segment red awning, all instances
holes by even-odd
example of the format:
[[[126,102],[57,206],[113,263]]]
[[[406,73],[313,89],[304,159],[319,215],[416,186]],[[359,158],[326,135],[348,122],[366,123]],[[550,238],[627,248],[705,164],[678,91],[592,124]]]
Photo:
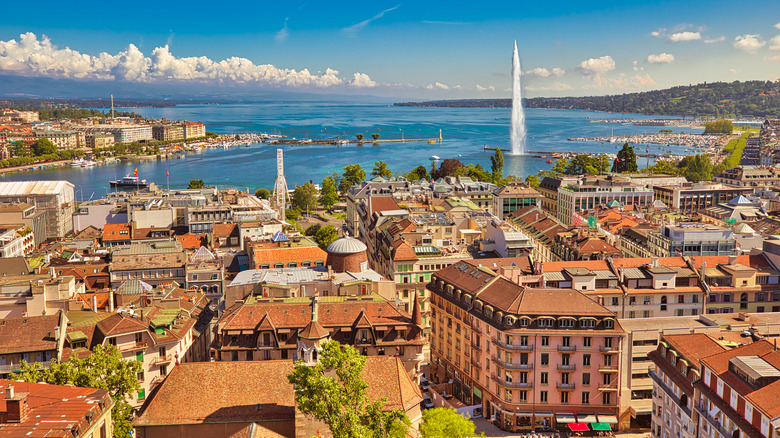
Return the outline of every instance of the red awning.
[[[569,427],[571,431],[579,432],[584,431],[588,431],[589,429],[586,423],[580,422],[575,422],[573,423],[569,423],[568,426]]]

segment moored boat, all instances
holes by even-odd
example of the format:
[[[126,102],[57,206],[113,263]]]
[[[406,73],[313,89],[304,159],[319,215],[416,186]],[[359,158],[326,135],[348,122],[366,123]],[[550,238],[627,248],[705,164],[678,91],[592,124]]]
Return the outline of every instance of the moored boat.
[[[147,188],[149,184],[145,179],[140,179],[137,177],[128,175],[119,180],[115,180],[109,181],[110,187],[117,187],[140,188]]]

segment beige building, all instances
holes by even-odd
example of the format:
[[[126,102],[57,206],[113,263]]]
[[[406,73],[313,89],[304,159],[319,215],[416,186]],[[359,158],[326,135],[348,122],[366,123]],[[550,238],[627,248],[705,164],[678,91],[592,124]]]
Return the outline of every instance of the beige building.
[[[9,181],[0,183],[0,203],[25,203],[35,206],[36,210],[44,213],[45,221],[45,231],[42,236],[38,236],[35,240],[62,238],[73,231],[72,215],[75,208],[74,185],[66,181]],[[0,215],[6,215],[7,211],[0,211]],[[33,227],[33,232],[39,232]]]
[[[167,125],[154,125],[152,128],[152,133],[154,140],[159,141],[165,141],[180,140],[185,138],[184,133],[185,129],[183,125],[177,125],[169,124]]]
[[[113,147],[115,143],[115,139],[113,134],[101,132],[93,132],[91,133],[85,134],[86,147],[91,149],[100,148],[98,149]]]
[[[183,134],[185,139],[201,138],[206,136],[206,129],[205,125],[201,122],[186,122],[182,125],[183,127]]]
[[[36,138],[45,138],[51,141],[56,146],[58,150],[73,149],[79,149],[87,146],[84,132],[74,131],[58,131],[48,130],[46,131],[35,131]]]

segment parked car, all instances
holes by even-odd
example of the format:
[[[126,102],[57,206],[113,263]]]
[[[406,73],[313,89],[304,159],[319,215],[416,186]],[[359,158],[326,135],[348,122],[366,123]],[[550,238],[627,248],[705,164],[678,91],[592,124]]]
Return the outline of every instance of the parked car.
[[[423,392],[427,392],[429,388],[429,381],[423,377],[420,381],[420,388]]]
[[[430,409],[435,407],[434,403],[432,402],[431,398],[430,398],[426,396],[421,403],[422,408],[425,409]]]

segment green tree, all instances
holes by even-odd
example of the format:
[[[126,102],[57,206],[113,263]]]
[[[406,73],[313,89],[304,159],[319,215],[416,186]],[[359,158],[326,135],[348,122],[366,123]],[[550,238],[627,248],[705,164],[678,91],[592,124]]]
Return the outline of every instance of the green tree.
[[[314,236],[320,230],[322,226],[319,224],[313,224],[306,228],[305,232],[304,230],[304,235],[309,236]]]
[[[126,401],[141,389],[136,375],[143,370],[140,363],[134,360],[125,360],[115,346],[109,345],[105,348],[97,344],[89,356],[82,358],[76,355],[72,355],[69,360],[61,362],[53,361],[48,369],[44,369],[39,363],[28,364],[22,361],[20,371],[13,374],[13,379],[22,380],[28,382],[44,382],[49,384],[96,388],[107,390],[116,402],[112,410],[112,416],[114,424],[114,437],[127,437],[132,429],[131,417],[132,408]]]
[[[569,159],[567,158],[560,158],[555,161],[552,167],[552,171],[557,175],[566,173],[566,170],[569,166]]]
[[[388,167],[387,163],[383,161],[375,161],[373,171],[372,169],[371,175],[375,177],[375,176],[379,176],[384,178],[388,178],[392,177],[392,171]]]
[[[531,187],[535,189],[538,187],[541,181],[538,175],[529,175],[525,178],[525,182]]]
[[[265,188],[260,188],[256,190],[255,195],[259,198],[269,200],[272,193],[271,191]]]
[[[662,174],[675,175],[681,172],[680,171],[673,162],[661,160],[650,166],[642,170],[643,173],[649,173]]]
[[[356,137],[358,141],[358,142],[362,142],[363,141],[364,135],[361,133],[357,134],[356,133]]]
[[[317,230],[313,236],[313,240],[324,250],[334,241],[339,238],[337,231],[333,225],[327,225]]]
[[[328,176],[323,179],[320,191],[319,202],[326,210],[330,211],[334,205],[338,202],[338,195],[337,191],[336,184],[332,177]]]
[[[705,128],[704,133],[707,134],[711,133],[722,134],[732,134],[734,127],[733,123],[729,120],[722,119],[705,123]]]
[[[682,174],[691,182],[709,181],[712,179],[713,171],[713,166],[709,156],[705,154],[696,154],[698,155],[684,157],[678,164],[678,168],[682,170]]]
[[[303,212],[309,212],[317,209],[317,190],[312,183],[306,182],[303,186],[296,186],[293,192],[291,203],[293,207]]]
[[[632,146],[626,142],[621,150],[617,152],[617,157],[612,166],[612,172],[620,173],[627,172],[637,172],[638,168],[636,160],[636,155]]]
[[[461,176],[466,174],[466,169],[462,162],[456,159],[444,159],[441,163],[437,172],[431,174],[432,178],[436,179],[449,176]]]
[[[371,135],[374,141],[378,140],[380,138],[380,134],[378,133],[372,133]]]
[[[360,183],[364,181],[366,176],[365,170],[358,164],[351,164],[344,167],[344,171],[342,177],[339,188],[341,192],[344,192],[354,185]]]
[[[383,411],[383,401],[370,402],[366,395],[367,384],[361,374],[367,359],[350,345],[341,345],[335,341],[323,342],[318,363],[313,366],[305,366],[302,361],[297,362],[292,373],[286,377],[294,387],[296,404],[302,413],[310,415],[326,424],[335,438],[365,437],[369,438],[392,437],[404,437],[408,429],[409,420],[403,410]]]
[[[465,173],[471,178],[476,181],[489,182],[493,182],[493,175],[484,169],[481,164],[474,164],[470,163],[465,165]]]
[[[190,180],[188,185],[188,189],[200,189],[204,188],[205,184],[203,180],[201,179],[193,179],[195,180]]]
[[[240,136],[241,135],[237,134],[234,136],[234,140],[238,141],[239,139],[240,141]]]
[[[38,156],[50,154],[53,154],[57,152],[57,147],[48,139],[43,137],[38,139],[32,144],[31,149],[33,156]]]
[[[423,165],[418,166],[404,176],[410,181],[417,181],[421,179],[427,180],[431,178],[427,170]]]
[[[491,162],[491,169],[493,182],[498,185],[501,184],[503,168],[504,166],[504,158],[503,154],[500,149],[496,146],[494,155],[490,156]]]
[[[469,438],[477,436],[475,432],[476,425],[469,419],[457,413],[455,410],[447,408],[434,408],[423,411],[423,422],[420,426],[421,438]],[[482,434],[478,436],[484,437],[486,435]]]

